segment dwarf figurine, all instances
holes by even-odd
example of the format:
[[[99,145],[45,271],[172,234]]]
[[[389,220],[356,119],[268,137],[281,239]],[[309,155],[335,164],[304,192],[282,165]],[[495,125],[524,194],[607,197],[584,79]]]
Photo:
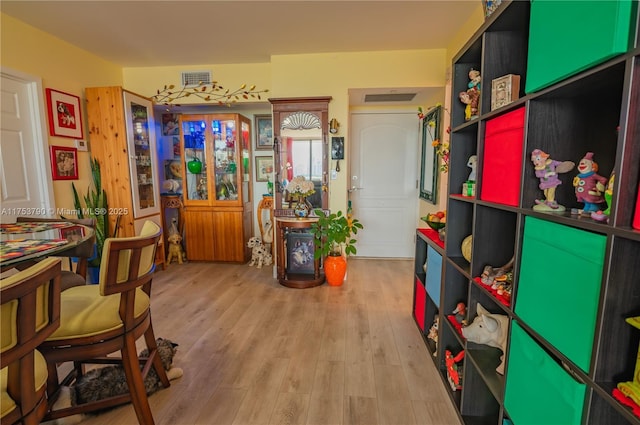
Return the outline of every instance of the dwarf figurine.
[[[571,161],[560,161],[552,160],[549,154],[539,149],[536,149],[532,152],[531,159],[534,165],[536,177],[540,179],[539,188],[544,192],[545,200],[536,199],[533,209],[539,211],[546,211],[561,212],[565,211],[565,207],[557,203],[555,199],[555,195],[556,187],[562,183],[557,175],[560,173],[566,173],[574,168],[575,163]]]
[[[584,202],[583,212],[589,214],[599,210],[599,204],[604,202],[603,192],[608,182],[607,178],[597,174],[598,168],[597,164],[593,159],[593,152],[589,152],[580,161],[577,168],[580,173],[573,179],[573,184],[578,202]]]

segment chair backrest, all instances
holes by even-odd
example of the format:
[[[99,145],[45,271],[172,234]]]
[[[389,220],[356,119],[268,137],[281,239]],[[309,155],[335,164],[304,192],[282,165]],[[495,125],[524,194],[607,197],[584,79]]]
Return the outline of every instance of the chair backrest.
[[[0,311],[2,331],[0,335],[0,367],[3,368],[30,351],[40,344],[59,326],[60,314],[60,275],[61,269],[60,260],[55,258],[47,258],[24,270],[0,281]]]
[[[36,395],[34,358],[36,348],[60,326],[60,280],[61,268],[60,259],[49,258],[35,264],[31,267],[4,279],[0,280],[0,314],[1,322],[0,345],[0,367],[8,370],[2,373],[3,379],[7,378],[6,391],[19,409],[23,418],[39,406],[40,400]]]
[[[134,237],[114,238],[107,238],[104,243],[100,273],[100,291],[102,295],[108,295],[124,292],[150,283],[154,267],[155,253],[158,241],[162,233],[161,228],[152,221],[146,221],[139,235]]]

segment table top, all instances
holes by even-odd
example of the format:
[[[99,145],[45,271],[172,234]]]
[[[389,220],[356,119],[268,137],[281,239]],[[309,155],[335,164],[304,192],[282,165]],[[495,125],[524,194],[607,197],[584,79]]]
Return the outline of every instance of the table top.
[[[88,243],[93,244],[95,239],[92,227],[61,221],[59,222],[23,222],[7,224],[0,224],[0,265],[4,270],[8,266],[14,266],[20,263],[50,256],[74,256],[75,248]]]

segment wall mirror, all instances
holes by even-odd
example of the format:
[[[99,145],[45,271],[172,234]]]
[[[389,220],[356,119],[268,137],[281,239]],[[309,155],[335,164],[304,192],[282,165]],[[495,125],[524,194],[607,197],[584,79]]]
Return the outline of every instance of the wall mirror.
[[[276,210],[286,210],[291,209],[291,200],[286,190],[287,183],[297,176],[303,176],[314,183],[315,193],[307,199],[314,208],[328,209],[328,103],[332,97],[316,97],[314,98],[289,98],[269,99],[272,105],[273,112],[275,184],[274,189],[274,206]]]
[[[437,193],[439,169],[438,166],[438,157],[433,142],[441,139],[441,124],[442,106],[436,106],[428,111],[425,115],[421,123],[422,149],[420,189],[420,198],[437,205]]]

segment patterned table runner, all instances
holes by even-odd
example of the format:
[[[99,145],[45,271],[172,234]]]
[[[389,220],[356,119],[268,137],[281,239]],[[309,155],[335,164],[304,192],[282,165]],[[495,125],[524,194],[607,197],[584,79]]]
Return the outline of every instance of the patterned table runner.
[[[66,222],[17,222],[19,223],[4,224],[0,224],[0,233],[14,234],[27,233],[32,233],[49,230],[68,227],[73,224]]]
[[[0,261],[3,261],[20,257],[48,250],[69,243],[68,239],[55,239],[51,240],[35,239],[13,239],[15,240],[4,241],[0,242]]]

